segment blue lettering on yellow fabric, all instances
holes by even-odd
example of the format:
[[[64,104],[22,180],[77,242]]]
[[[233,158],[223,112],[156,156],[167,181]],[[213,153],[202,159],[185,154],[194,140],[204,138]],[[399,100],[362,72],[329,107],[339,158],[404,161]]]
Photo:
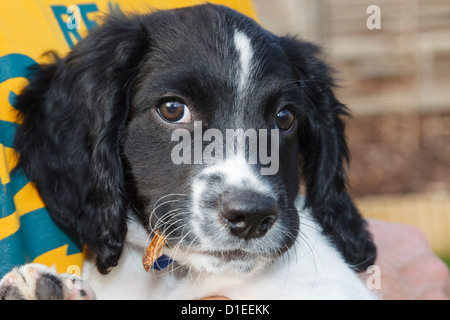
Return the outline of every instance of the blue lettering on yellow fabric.
[[[28,56],[21,54],[13,53],[0,57],[0,84],[4,82],[9,79],[21,77],[29,78],[30,74],[29,68],[34,65],[36,65],[36,62]],[[5,121],[0,120],[0,143],[7,147],[12,148],[14,135],[17,124]],[[8,96],[8,101],[11,106],[14,106],[16,95],[12,90]],[[1,104],[5,102],[0,102]]]
[[[68,23],[67,18],[62,18],[70,15],[72,13],[68,13],[68,7],[63,5],[56,5],[50,6],[60,27],[65,39],[71,49],[75,45],[74,41],[72,37],[74,37],[76,41],[80,41],[82,38],[78,31],[79,29],[75,26],[79,24],[79,21],[75,24]],[[97,12],[99,11],[97,6],[94,2],[90,4],[81,4],[77,5],[81,17],[88,31],[97,25],[96,21],[88,19],[88,13],[93,12]],[[79,18],[75,17],[73,18],[76,20]]]

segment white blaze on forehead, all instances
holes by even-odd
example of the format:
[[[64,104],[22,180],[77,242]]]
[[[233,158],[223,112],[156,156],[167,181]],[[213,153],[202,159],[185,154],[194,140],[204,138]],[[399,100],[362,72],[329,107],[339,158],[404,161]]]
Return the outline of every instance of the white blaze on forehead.
[[[239,85],[239,91],[244,91],[247,82],[250,76],[250,72],[252,68],[252,63],[253,51],[250,40],[244,33],[240,31],[236,31],[234,35],[234,44],[238,53],[239,57],[240,65],[239,82],[238,87]]]

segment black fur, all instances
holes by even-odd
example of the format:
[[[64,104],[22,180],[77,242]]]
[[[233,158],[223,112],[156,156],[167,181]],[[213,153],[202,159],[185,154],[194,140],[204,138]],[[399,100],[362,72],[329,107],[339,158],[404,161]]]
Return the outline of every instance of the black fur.
[[[94,30],[91,35],[79,43],[65,59],[59,59],[52,65],[42,66],[23,93],[18,98],[16,108],[23,112],[24,121],[16,133],[15,146],[21,155],[19,164],[36,184],[53,218],[64,228],[73,233],[97,253],[97,265],[100,271],[106,272],[109,267],[115,266],[122,250],[126,233],[126,219],[129,202],[125,193],[125,184],[120,149],[120,142],[128,114],[127,98],[134,74],[148,44],[145,39],[140,25],[121,15],[109,17],[104,27]]]
[[[228,55],[232,55],[225,45],[229,39],[230,26],[241,29],[254,38],[260,60],[265,62],[254,81],[252,101],[261,105],[265,118],[256,123],[257,127],[267,126],[274,112],[270,102],[286,101],[296,105],[297,135],[286,136],[280,159],[280,172],[278,178],[285,185],[287,202],[291,205],[299,189],[297,153],[300,159],[300,171],[307,190],[306,204],[349,264],[357,270],[362,270],[374,262],[375,249],[364,223],[346,192],[344,162],[349,159],[341,116],[347,115],[347,109],[333,96],[330,69],[317,58],[318,50],[315,46],[289,37],[277,37],[263,30],[251,20],[225,7],[206,5],[188,9],[129,16],[117,13],[111,16],[75,47],[65,59],[56,59],[54,64],[41,66],[26,89],[18,98],[16,106],[23,114],[24,122],[16,134],[15,147],[21,153],[20,165],[36,184],[53,218],[64,228],[78,237],[96,253],[98,270],[104,273],[117,264],[127,232],[126,218],[136,213],[144,224],[148,223],[148,209],[163,192],[186,188],[191,174],[170,163],[170,150],[167,146],[171,133],[153,120],[149,111],[165,95],[181,91],[200,108],[195,109],[196,115],[213,127],[221,123],[219,118],[233,115],[232,103],[228,100],[233,87]],[[281,86],[292,79],[297,81],[287,86],[290,93],[288,98],[270,95],[262,90]],[[280,84],[270,80],[275,73]],[[177,87],[166,87],[178,81]],[[286,223],[299,223],[294,218]]]
[[[314,215],[322,226],[325,232],[337,246],[347,262],[356,270],[364,270],[373,263],[376,255],[376,249],[369,233],[366,229],[366,222],[360,215],[346,191],[347,180],[344,163],[349,161],[349,151],[346,143],[345,126],[341,116],[349,116],[348,108],[338,101],[333,93],[334,82],[331,75],[331,69],[316,57],[320,54],[319,48],[309,43],[301,42],[289,37],[280,38],[281,44],[293,64],[295,73],[308,106],[306,117],[305,126],[299,130],[300,156],[300,167],[307,190],[306,206],[311,208]]]

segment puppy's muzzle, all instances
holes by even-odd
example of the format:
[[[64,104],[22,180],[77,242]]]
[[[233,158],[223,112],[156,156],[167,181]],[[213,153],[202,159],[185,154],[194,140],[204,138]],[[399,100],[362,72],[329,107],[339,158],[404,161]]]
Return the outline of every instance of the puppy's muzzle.
[[[229,228],[230,232],[237,237],[247,240],[253,238],[258,238],[264,236],[268,230],[272,227],[278,217],[278,206],[276,200],[271,197],[262,195],[252,191],[244,191],[227,191],[223,193],[219,199],[218,209],[220,217]]]

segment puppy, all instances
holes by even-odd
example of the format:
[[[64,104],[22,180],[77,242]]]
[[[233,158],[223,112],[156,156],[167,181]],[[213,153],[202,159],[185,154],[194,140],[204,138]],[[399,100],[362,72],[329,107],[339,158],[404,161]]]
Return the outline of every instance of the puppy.
[[[66,231],[76,237],[90,249],[95,257],[84,265],[83,276],[100,298],[168,298],[187,299],[218,295],[235,299],[258,298],[374,298],[356,274],[374,263],[376,250],[364,222],[346,191],[345,163],[348,157],[342,117],[348,115],[347,108],[335,98],[330,68],[319,59],[318,47],[291,37],[278,37],[263,29],[251,19],[223,6],[206,5],[139,15],[114,14],[75,46],[68,56],[49,65],[40,66],[30,84],[18,98],[16,106],[22,113],[23,123],[15,136],[15,147],[21,154],[19,164],[38,188],[53,219]],[[140,262],[146,247],[157,230],[166,240],[163,250],[168,267],[146,273]],[[3,293],[18,288],[6,275]],[[298,195],[301,182],[306,190],[305,195]]]

